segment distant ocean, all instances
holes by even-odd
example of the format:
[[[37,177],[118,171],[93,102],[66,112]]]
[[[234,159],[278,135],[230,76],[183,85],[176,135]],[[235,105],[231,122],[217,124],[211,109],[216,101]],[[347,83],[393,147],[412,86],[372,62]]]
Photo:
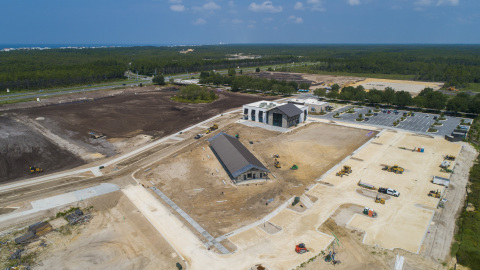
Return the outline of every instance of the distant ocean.
[[[38,47],[42,48],[46,47],[50,48],[73,47],[103,47],[101,46],[110,47],[122,47],[145,46],[159,46],[157,47],[164,46],[193,46],[193,44],[184,44],[186,45],[180,44],[0,44],[0,50],[4,48],[29,48]]]

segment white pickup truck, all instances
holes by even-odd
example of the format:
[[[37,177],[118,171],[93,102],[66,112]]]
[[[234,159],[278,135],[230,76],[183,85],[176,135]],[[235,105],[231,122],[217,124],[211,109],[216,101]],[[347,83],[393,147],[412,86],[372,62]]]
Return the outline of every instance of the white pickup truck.
[[[383,188],[381,187],[377,190],[381,193],[387,194],[395,197],[399,197],[400,195],[401,194],[397,191],[389,188]]]

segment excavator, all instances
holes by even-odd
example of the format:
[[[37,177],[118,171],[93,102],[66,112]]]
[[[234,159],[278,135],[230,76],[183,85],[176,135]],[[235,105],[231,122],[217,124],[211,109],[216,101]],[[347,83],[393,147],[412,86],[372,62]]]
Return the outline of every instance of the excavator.
[[[455,156],[450,155],[446,155],[444,159],[444,160],[448,160],[452,161],[455,160]]]
[[[431,190],[428,195],[428,196],[436,198],[440,198],[441,196],[441,191],[440,193],[437,189],[437,191]]]
[[[280,162],[275,158],[274,165],[276,168],[281,168]]]
[[[43,172],[43,169],[38,167],[32,166],[30,166],[30,173],[32,173],[32,174],[36,172]]]
[[[393,172],[397,174],[403,174],[404,170],[404,168],[397,166],[399,165],[390,166],[384,165],[386,166],[382,169],[387,171],[389,172]]]
[[[339,176],[343,177],[343,175],[347,175],[348,177],[348,173],[349,175],[352,171],[351,167],[346,165],[344,165],[342,169],[341,171],[340,169],[339,173],[338,171],[336,175]]]
[[[296,253],[301,254],[308,252],[310,251],[306,248],[306,247],[304,243],[299,243],[301,244],[296,245],[295,249]]]
[[[385,199],[380,197],[377,195],[375,199],[375,203],[385,204]]]

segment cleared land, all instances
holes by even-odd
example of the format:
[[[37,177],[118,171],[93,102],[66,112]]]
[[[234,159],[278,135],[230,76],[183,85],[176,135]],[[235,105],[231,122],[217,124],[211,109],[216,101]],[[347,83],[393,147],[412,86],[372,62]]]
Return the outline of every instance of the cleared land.
[[[435,90],[439,90],[443,85],[443,83],[425,82],[416,81],[394,80],[384,79],[370,78],[366,78],[365,80],[357,82],[351,86],[357,86],[362,85],[366,89],[370,89],[385,90],[386,87],[390,87],[397,91],[401,91],[403,90],[409,92],[414,96],[418,95],[424,88],[429,87]]]
[[[173,102],[170,97],[174,95],[174,91],[157,91],[152,86],[149,92],[143,88],[138,89],[145,92],[134,93],[132,90],[111,96],[112,92],[106,92],[103,96],[93,93],[93,97],[86,99],[71,100],[67,97],[56,100],[57,104],[51,104],[47,106],[19,109],[15,106],[0,118],[0,124],[4,127],[0,132],[0,152],[9,154],[0,156],[0,182],[8,181],[29,176],[28,166],[39,166],[49,173],[62,169],[67,169],[88,162],[131,150],[154,139],[171,134],[208,118],[244,104],[264,99],[273,99],[273,97],[264,97],[256,95],[239,94],[228,92],[219,92],[220,97],[217,101],[207,104],[190,104]],[[90,139],[90,130],[107,136],[99,139]]]
[[[351,128],[318,123],[311,123],[286,133],[280,133],[259,128],[254,128],[238,124],[233,124],[220,129],[231,134],[239,134],[241,142],[272,172],[269,181],[262,183],[252,183],[248,185],[234,185],[209,147],[209,143],[203,140],[182,150],[178,153],[148,167],[136,173],[135,177],[140,180],[146,185],[151,185],[150,181],[215,237],[220,236],[262,218],[290,197],[303,194],[306,188],[325,172],[344,158],[376,134],[368,130]],[[279,154],[282,168],[274,168],[274,154]],[[293,164],[299,166],[299,170],[289,170]]]

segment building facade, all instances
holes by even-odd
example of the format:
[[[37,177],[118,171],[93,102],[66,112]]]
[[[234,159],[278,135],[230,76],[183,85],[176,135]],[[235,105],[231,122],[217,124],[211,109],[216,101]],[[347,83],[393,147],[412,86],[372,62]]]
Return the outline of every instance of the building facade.
[[[274,102],[264,101],[260,101],[249,104],[243,105],[243,111],[244,119],[247,120],[258,122],[274,126],[282,127],[286,128],[302,123],[307,120],[308,114],[308,107],[304,105],[298,104],[281,104]]]

